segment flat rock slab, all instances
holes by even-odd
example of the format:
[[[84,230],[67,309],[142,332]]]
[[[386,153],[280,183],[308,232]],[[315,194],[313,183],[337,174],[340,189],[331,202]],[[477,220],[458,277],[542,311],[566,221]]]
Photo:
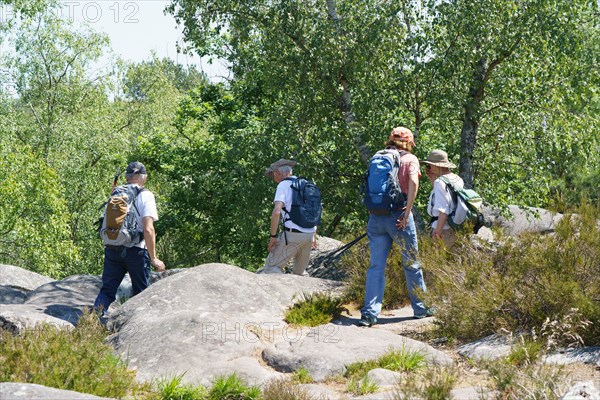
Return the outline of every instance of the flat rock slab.
[[[5,400],[90,400],[115,400],[112,399],[66,390],[57,389],[35,384],[23,383],[2,382],[0,385],[0,399]]]
[[[12,287],[13,286],[0,285],[0,305],[5,304],[21,304],[27,300],[28,291],[23,289]]]
[[[259,362],[261,352],[270,333],[287,327],[283,320],[284,310],[293,303],[298,295],[319,291],[335,291],[341,288],[340,282],[290,275],[258,275],[234,266],[223,264],[205,264],[179,273],[157,282],[140,294],[127,301],[110,316],[108,326],[114,333],[109,339],[117,351],[128,359],[130,367],[137,369],[137,378],[143,381],[184,373],[184,381],[196,384],[210,385],[216,377],[235,372],[251,384],[261,384],[267,380],[282,375]]]
[[[460,355],[466,358],[477,360],[493,360],[505,357],[509,354],[511,350],[512,342],[506,337],[498,335],[492,335],[485,338],[466,344],[459,346],[457,350]]]
[[[53,281],[53,279],[19,267],[8,265],[0,264],[0,285],[13,287],[31,291],[36,289],[40,286]]]
[[[76,324],[82,313],[82,309],[86,307],[92,307],[95,299],[101,287],[101,280],[99,276],[85,275],[74,275],[59,281],[54,281],[41,286],[31,293],[29,295],[25,305],[34,305],[39,307],[42,312],[57,318]]]
[[[600,347],[586,347],[578,349],[569,349],[548,355],[544,360],[546,363],[563,365],[575,363],[590,364],[600,367]]]
[[[528,231],[540,233],[547,233],[554,232],[556,226],[564,215],[556,213],[540,208],[526,207],[521,208],[514,205],[508,206],[511,216],[507,217],[500,215],[499,211],[485,207],[483,212],[487,220],[503,228],[509,236],[513,236]]]
[[[324,381],[327,377],[343,373],[347,365],[356,362],[376,359],[391,349],[419,352],[423,354],[428,362],[443,365],[453,364],[452,358],[424,343],[398,335],[381,330],[351,326],[328,324],[311,329],[304,328],[294,337],[289,332],[281,336],[284,340],[277,341],[271,346],[266,347],[262,355],[267,364],[281,372],[291,372],[303,367],[308,370],[313,379],[318,382]]]
[[[44,312],[44,308],[33,305],[17,304],[15,305],[3,305],[0,309],[0,328],[7,330],[15,334],[19,334],[28,329],[32,329],[41,324],[48,324],[60,329],[69,329],[75,326],[66,320],[54,317]]]

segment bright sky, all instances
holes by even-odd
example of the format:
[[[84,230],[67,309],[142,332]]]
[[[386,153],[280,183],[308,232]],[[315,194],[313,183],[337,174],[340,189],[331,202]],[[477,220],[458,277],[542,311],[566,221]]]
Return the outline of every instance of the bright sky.
[[[195,64],[198,69],[202,70],[214,81],[220,81],[229,74],[223,64],[215,61],[212,65],[196,56],[188,56],[177,53],[176,43],[182,40],[182,27],[177,28],[173,15],[165,15],[163,11],[169,2],[164,0],[141,0],[129,1],[107,0],[88,1],[60,0],[63,7],[63,16],[71,19],[77,23],[87,23],[93,30],[106,33],[110,37],[111,47],[114,53],[124,59],[137,62],[149,59],[151,51],[155,51],[159,58],[168,57],[183,65]]]

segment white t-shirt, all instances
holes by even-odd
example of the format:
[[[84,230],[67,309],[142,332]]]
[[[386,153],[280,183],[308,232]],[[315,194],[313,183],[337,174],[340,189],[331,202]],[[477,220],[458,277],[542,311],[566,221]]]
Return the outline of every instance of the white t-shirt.
[[[316,231],[316,227],[310,228],[304,228],[297,225],[290,220],[286,220],[290,217],[286,211],[286,209],[291,212],[291,208],[293,197],[293,189],[291,188],[292,180],[283,180],[278,184],[275,195],[274,202],[278,201],[282,202],[284,206],[282,212],[282,216],[285,222],[284,227],[296,229],[302,232],[311,233]]]
[[[455,205],[449,190],[447,190],[446,185],[439,177],[434,182],[432,191],[430,195],[427,212],[431,217],[439,217],[440,213],[444,213],[450,215],[454,209]],[[453,183],[456,189],[462,189],[464,185],[462,178],[452,172],[451,174],[444,175],[449,181]],[[445,230],[451,228],[447,221],[443,228]],[[434,221],[431,227],[435,229],[438,221]]]
[[[156,208],[155,196],[148,189],[141,191],[136,200],[136,205],[138,213],[136,213],[137,224],[139,232],[142,232],[142,238],[141,242],[135,245],[135,247],[146,248],[145,241],[143,238],[143,218],[148,216],[152,218],[154,222],[158,220],[157,206]]]

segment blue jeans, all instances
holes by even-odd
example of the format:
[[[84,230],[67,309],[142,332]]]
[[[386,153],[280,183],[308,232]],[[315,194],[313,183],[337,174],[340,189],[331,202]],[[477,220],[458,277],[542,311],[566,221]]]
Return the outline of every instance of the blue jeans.
[[[94,309],[104,313],[115,299],[117,291],[126,273],[129,273],[132,284],[132,295],[134,296],[148,287],[150,275],[150,260],[147,250],[137,247],[125,248],[125,251],[105,248],[104,267],[102,275],[102,287],[94,303]]]
[[[381,310],[385,285],[385,271],[387,258],[393,242],[397,243],[402,249],[402,263],[408,288],[409,296],[414,315],[423,315],[428,311],[423,303],[415,293],[416,288],[425,292],[426,288],[420,263],[417,261],[418,251],[417,233],[412,213],[409,218],[407,227],[403,230],[396,228],[396,222],[403,212],[397,211],[387,215],[377,215],[371,214],[369,220],[367,228],[367,235],[369,239],[370,257],[370,266],[367,272],[365,299],[361,314],[377,317]]]

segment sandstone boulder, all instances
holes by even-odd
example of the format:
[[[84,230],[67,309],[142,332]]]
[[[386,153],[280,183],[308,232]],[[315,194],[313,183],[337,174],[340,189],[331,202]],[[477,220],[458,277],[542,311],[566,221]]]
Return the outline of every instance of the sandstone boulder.
[[[0,285],[23,289],[29,291],[35,290],[40,286],[53,281],[53,279],[19,267],[0,264]]]

